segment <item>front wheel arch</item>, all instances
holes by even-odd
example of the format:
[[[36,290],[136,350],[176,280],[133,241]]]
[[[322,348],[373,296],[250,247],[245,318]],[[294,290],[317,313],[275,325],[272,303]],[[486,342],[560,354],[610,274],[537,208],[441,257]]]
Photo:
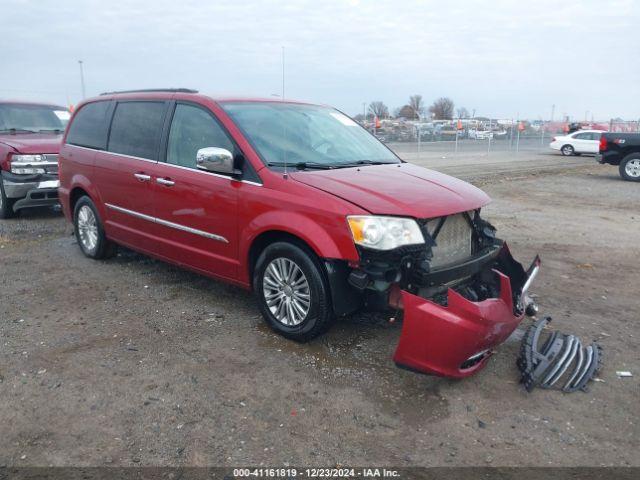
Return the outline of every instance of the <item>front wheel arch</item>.
[[[321,260],[310,245],[309,245],[301,238],[291,233],[279,230],[272,230],[261,233],[253,241],[249,249],[247,266],[249,271],[249,279],[253,289],[253,276],[255,271],[256,263],[261,253],[270,245],[277,242],[287,242],[295,245],[305,251],[307,254],[312,255]]]

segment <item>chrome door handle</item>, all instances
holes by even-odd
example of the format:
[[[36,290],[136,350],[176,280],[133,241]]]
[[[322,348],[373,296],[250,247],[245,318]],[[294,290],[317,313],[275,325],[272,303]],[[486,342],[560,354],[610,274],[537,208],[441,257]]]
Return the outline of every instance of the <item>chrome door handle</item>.
[[[144,174],[140,173],[135,173],[134,175],[138,180],[142,182],[148,181],[152,178],[150,177],[152,176]]]
[[[156,178],[156,182],[163,185],[168,186],[172,186],[176,183],[173,181],[168,179],[162,178]]]

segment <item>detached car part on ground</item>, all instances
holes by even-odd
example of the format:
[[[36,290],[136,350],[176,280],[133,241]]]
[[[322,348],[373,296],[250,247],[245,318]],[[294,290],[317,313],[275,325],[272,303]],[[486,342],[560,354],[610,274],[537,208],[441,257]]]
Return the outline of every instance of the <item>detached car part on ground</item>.
[[[189,89],[106,94],[77,106],[60,151],[60,199],[66,218],[73,222],[79,246],[90,258],[106,258],[118,243],[140,252],[255,291],[264,320],[279,334],[298,341],[308,341],[327,330],[335,318],[363,309],[404,310],[404,323],[394,359],[399,366],[421,372],[454,377],[470,376],[486,364],[494,348],[506,339],[519,324],[529,304],[527,292],[540,266],[537,257],[527,271],[513,259],[505,243],[496,237],[494,228],[482,218],[479,210],[491,200],[484,192],[460,180],[404,162],[350,118],[330,107],[272,100],[214,100]]]
[[[39,104],[8,102],[0,102],[0,218],[10,218],[23,208],[57,205],[58,201],[58,155],[63,132],[70,115],[69,111],[63,107]]]
[[[602,348],[595,341],[585,347],[576,336],[555,331],[549,333],[542,342],[543,331],[551,321],[551,317],[546,317],[535,322],[527,331],[522,342],[520,355],[517,364],[522,374],[521,381],[529,392],[536,387],[547,388],[558,386],[566,393],[574,392],[578,390],[587,391],[587,385],[602,368]]]

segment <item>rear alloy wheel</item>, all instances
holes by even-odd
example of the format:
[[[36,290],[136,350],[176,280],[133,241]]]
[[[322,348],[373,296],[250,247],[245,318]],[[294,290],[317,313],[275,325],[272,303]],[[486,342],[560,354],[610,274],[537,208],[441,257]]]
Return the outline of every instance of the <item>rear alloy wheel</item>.
[[[289,242],[276,242],[266,247],[257,260],[254,272],[253,285],[262,315],[273,330],[288,338],[302,342],[310,340],[327,330],[333,321],[329,287],[319,260],[312,251]]]
[[[567,156],[569,156],[574,155],[575,151],[573,147],[570,145],[564,145],[561,149],[561,151],[562,155]]]
[[[14,202],[15,204],[15,199],[10,199],[6,197],[4,189],[2,180],[0,178],[0,219],[7,219],[12,218],[16,216],[16,212],[14,212],[13,207]]]
[[[636,154],[629,156],[622,160],[619,167],[619,171],[622,178],[628,181],[640,182],[640,155]]]
[[[83,252],[87,257],[95,259],[102,259],[110,257],[114,255],[116,250],[115,244],[107,239],[95,206],[89,197],[83,196],[77,202],[74,209],[74,228],[76,238]]]

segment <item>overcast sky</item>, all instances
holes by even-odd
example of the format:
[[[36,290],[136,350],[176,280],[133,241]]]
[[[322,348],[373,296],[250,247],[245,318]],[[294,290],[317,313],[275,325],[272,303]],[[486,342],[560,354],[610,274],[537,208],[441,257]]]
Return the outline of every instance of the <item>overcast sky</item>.
[[[152,1],[0,0],[3,46],[0,52],[0,98],[24,98],[75,104],[81,97],[78,58],[84,61],[87,96],[110,90],[175,86],[195,88],[213,95],[269,96],[282,92],[281,46],[285,47],[285,96],[291,98],[331,104],[353,115],[362,111],[363,102],[383,100],[392,109],[406,103],[410,94],[422,94],[427,103],[443,95],[478,115],[548,119],[555,103],[555,119],[566,113],[575,119],[620,117],[636,120],[640,114],[640,0],[592,1],[522,1],[491,0],[469,1],[333,0],[285,1]]]

